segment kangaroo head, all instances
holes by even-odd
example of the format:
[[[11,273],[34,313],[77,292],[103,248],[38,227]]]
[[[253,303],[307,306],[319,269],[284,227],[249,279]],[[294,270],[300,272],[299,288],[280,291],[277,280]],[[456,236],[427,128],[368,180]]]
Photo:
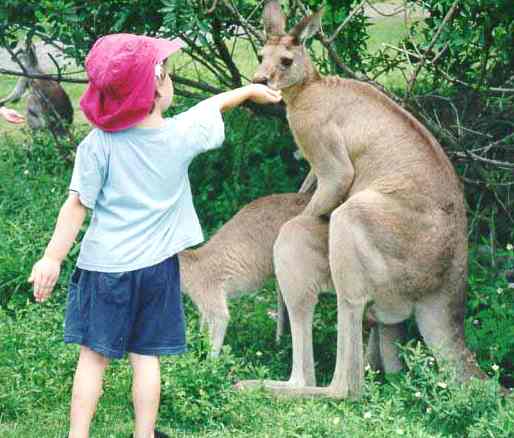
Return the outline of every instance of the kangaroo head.
[[[264,9],[263,18],[266,36],[266,42],[262,49],[260,54],[262,58],[252,81],[265,84],[275,89],[283,89],[306,82],[312,76],[315,71],[305,47],[304,42],[318,31],[320,27],[323,10],[321,9],[312,15],[304,17],[296,26],[287,33],[285,31],[286,20],[282,12],[279,1],[273,0],[267,2]]]

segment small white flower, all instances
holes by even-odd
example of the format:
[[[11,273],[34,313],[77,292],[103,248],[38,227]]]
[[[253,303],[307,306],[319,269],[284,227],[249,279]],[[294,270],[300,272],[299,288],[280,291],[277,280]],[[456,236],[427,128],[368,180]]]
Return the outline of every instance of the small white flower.
[[[475,325],[479,325],[480,323],[480,321],[476,319],[474,320],[473,321],[474,326]]]
[[[371,370],[371,367],[368,363],[365,367],[365,371],[367,372]]]
[[[446,384],[448,383],[443,382],[439,382],[438,381],[437,386],[443,389],[446,389],[448,385]]]
[[[498,371],[500,367],[498,365],[494,364],[492,365],[492,369],[495,373],[496,372]]]
[[[427,413],[431,413],[432,409],[431,407],[427,407],[426,411]]]
[[[415,397],[417,398],[421,398],[422,396],[421,391],[420,393],[419,391],[415,393]]]
[[[506,249],[509,251],[512,251],[514,248],[513,244],[509,243],[506,245]]]
[[[23,173],[25,174],[23,175],[29,175],[29,170],[26,169]]]
[[[340,423],[340,419],[339,417],[335,417],[334,419],[333,417],[333,423],[334,425],[338,425]]]
[[[278,313],[277,311],[269,310],[267,312],[268,317],[274,320],[276,320],[278,317]]]
[[[256,352],[256,356],[260,357],[261,355],[262,357],[262,352],[258,351]]]
[[[372,416],[371,412],[365,412],[364,414],[364,418],[366,419],[370,419]]]
[[[404,433],[403,429],[398,428],[396,431],[397,434],[399,435],[403,435]]]
[[[503,289],[501,288],[497,288],[497,292],[498,294],[502,294],[503,293]]]

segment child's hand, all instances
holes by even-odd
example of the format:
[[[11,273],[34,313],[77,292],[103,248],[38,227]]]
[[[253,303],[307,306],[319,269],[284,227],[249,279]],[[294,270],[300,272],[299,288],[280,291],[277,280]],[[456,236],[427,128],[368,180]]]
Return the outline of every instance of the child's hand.
[[[33,283],[34,291],[34,296],[37,302],[42,302],[48,299],[58,279],[60,272],[60,267],[61,263],[57,260],[44,256],[33,267],[32,272],[28,280],[29,282]]]
[[[15,124],[21,124],[25,122],[25,119],[23,115],[12,109],[7,108],[3,107],[0,107],[0,115],[8,122]]]
[[[254,102],[259,104],[276,103],[280,102],[282,98],[280,90],[275,90],[268,87],[262,84],[252,84],[248,87],[251,87],[251,93],[250,100],[254,101]]]

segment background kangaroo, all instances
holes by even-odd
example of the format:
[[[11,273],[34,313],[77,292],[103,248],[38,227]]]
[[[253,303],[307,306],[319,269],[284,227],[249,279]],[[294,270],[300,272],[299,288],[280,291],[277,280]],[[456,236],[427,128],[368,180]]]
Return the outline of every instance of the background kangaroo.
[[[452,166],[435,138],[410,114],[369,84],[333,77],[323,77],[316,71],[302,43],[319,30],[322,11],[306,17],[289,32],[285,33],[285,20],[278,1],[267,1],[264,11],[264,21],[267,39],[254,80],[281,90],[286,105],[289,124],[296,141],[317,177],[317,189],[303,214],[283,225],[274,247],[275,272],[289,313],[293,340],[293,369],[289,382],[265,381],[264,385],[275,392],[293,395],[322,395],[340,398],[359,395],[363,384],[363,354],[362,325],[365,306],[369,303],[380,328],[376,334],[380,339],[391,328],[414,315],[421,334],[438,359],[448,360],[455,366],[459,379],[466,380],[473,376],[483,376],[472,354],[465,346],[463,326],[467,275],[467,252],[466,215],[461,185]],[[317,250],[320,258],[327,259],[338,302],[338,333],[336,366],[331,384],[325,388],[314,387],[312,347],[312,315],[318,297],[296,281],[296,269],[309,263],[303,258]],[[323,245],[314,245],[312,229],[327,214],[330,218],[326,255],[322,250]],[[239,383],[239,387],[254,387],[262,382],[248,381]]]
[[[0,100],[0,104],[5,104],[18,101],[28,89],[30,91],[27,102],[27,122],[30,128],[35,130],[48,127],[55,136],[63,136],[67,134],[67,128],[73,121],[73,108],[70,99],[60,84],[55,81],[43,79],[32,79],[25,77],[20,77],[13,91],[7,96]],[[30,42],[27,42],[24,50],[18,52],[17,57],[18,61],[21,62],[28,74],[35,75],[41,75],[45,74],[41,69],[36,55],[35,48]]]

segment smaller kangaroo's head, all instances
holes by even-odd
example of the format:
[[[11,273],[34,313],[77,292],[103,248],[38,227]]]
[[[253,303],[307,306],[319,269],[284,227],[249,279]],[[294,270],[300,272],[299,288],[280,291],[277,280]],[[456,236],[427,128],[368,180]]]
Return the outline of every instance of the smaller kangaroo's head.
[[[305,17],[292,29],[287,34],[285,30],[286,20],[281,9],[279,1],[273,0],[266,3],[263,14],[263,19],[266,36],[266,42],[260,53],[260,63],[254,76],[253,82],[265,84],[275,89],[284,89],[304,82],[309,79],[315,72],[304,44],[304,42],[319,30],[323,11],[322,9],[310,16]]]

